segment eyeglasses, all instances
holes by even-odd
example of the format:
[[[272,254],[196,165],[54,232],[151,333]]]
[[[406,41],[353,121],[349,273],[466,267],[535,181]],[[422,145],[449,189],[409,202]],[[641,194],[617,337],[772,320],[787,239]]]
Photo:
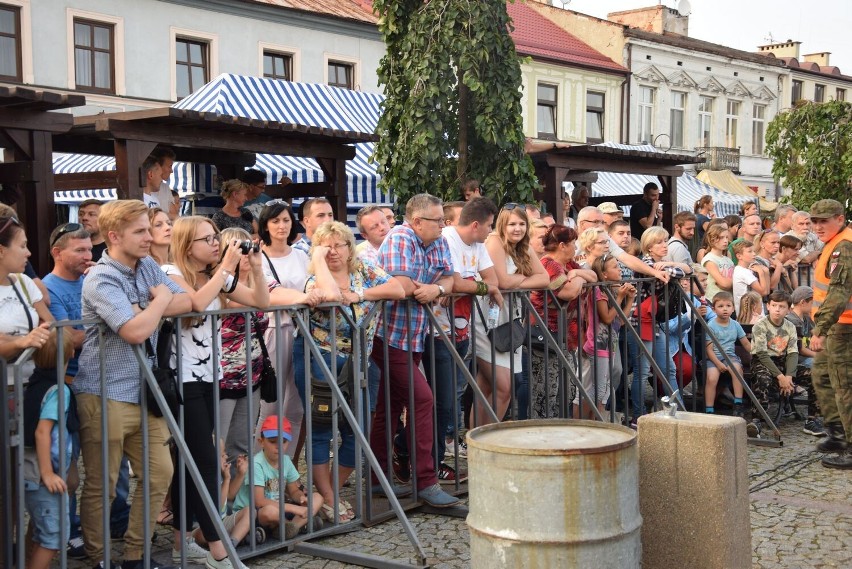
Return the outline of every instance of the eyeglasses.
[[[347,241],[347,243],[343,243],[335,245],[329,245],[328,248],[332,251],[339,252],[337,253],[344,251],[350,247],[350,245]]]
[[[15,216],[10,216],[0,229],[0,234],[4,233],[9,227],[9,226],[13,224],[17,226],[21,226],[19,221]]]
[[[51,241],[50,245],[51,249],[59,239],[68,233],[72,233],[78,231],[83,228],[81,224],[75,223],[66,223],[58,230],[55,236]]]
[[[597,226],[602,225],[604,225],[605,222],[602,220],[583,220],[582,222],[590,224]]]
[[[220,243],[221,238],[220,234],[216,233],[201,238],[193,239],[192,242],[201,241],[205,241],[209,246],[213,246],[215,242],[216,243]]]
[[[607,240],[600,240],[595,242],[598,245],[606,245],[610,242]]]
[[[420,219],[434,222],[438,224],[440,226],[446,225],[445,219],[442,217],[436,218],[422,217],[417,218]]]

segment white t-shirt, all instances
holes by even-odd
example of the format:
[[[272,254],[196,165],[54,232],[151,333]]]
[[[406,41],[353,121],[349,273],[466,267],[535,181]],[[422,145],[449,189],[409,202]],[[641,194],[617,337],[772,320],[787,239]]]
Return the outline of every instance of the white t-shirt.
[[[276,281],[284,287],[301,291],[305,290],[309,260],[308,256],[303,252],[297,249],[291,248],[290,253],[284,256],[279,257],[275,257],[265,253],[262,257],[262,263],[263,271],[267,281]]]
[[[453,271],[459,273],[463,279],[482,280],[479,276],[480,271],[493,267],[493,263],[484,244],[480,242],[475,242],[469,245],[462,240],[454,226],[444,227],[442,233],[449,246]],[[446,308],[435,302],[433,309],[436,319],[444,331],[449,331],[449,315]],[[470,321],[466,319],[456,318],[455,327],[461,329],[466,328]]]
[[[148,208],[160,207],[159,194],[153,194],[143,193],[143,201]]]
[[[216,377],[222,378],[221,360],[213,362],[213,346],[215,341],[217,354],[221,354],[221,329],[213,330],[212,319],[208,316],[188,327],[183,327],[183,320],[180,332],[181,341],[180,370],[182,383],[197,382],[205,382],[212,383],[214,379],[214,364],[218,369]],[[183,276],[178,268],[174,265],[162,265],[162,270],[168,275]],[[177,348],[173,344],[171,347],[170,366],[176,370]],[[206,310],[218,310],[222,307],[218,296],[207,306]]]
[[[39,323],[39,316],[33,305],[34,303],[43,300],[42,293],[30,278],[23,274],[9,274],[10,280],[15,281],[14,290],[7,280],[0,288],[0,329],[0,333],[7,334],[11,336],[24,336],[30,333],[29,322],[27,318],[28,312],[35,328]],[[34,366],[31,359],[22,368],[21,378],[26,381],[32,373]],[[12,385],[14,381],[14,374],[9,370],[7,384]],[[20,299],[23,299],[23,306]]]
[[[738,314],[740,306],[740,302],[743,296],[749,291],[751,284],[758,281],[758,279],[752,271],[744,267],[738,265],[734,267],[732,280],[733,282],[734,309]]]

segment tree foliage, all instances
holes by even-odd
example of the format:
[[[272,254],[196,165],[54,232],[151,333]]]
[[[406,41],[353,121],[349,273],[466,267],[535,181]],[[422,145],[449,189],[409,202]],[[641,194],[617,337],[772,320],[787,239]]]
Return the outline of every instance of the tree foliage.
[[[373,5],[380,18],[379,25],[387,50],[378,70],[378,76],[387,96],[377,130],[380,139],[375,154],[383,189],[392,190],[402,203],[416,193],[425,192],[451,199],[458,199],[461,179],[473,177],[481,181],[483,190],[499,203],[507,199],[529,201],[538,184],[531,161],[525,152],[520,98],[521,76],[519,60],[509,33],[509,19],[504,0],[374,0]]]
[[[767,131],[767,153],[774,159],[773,174],[793,191],[790,200],[797,208],[808,209],[816,200],[830,198],[845,204],[850,214],[849,192],[852,175],[852,104],[841,101],[818,103],[804,101],[777,115],[769,125]]]

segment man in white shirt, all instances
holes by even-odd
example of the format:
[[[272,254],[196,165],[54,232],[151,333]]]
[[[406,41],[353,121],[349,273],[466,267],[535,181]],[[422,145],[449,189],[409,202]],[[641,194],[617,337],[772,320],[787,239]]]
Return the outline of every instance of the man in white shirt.
[[[360,258],[370,261],[375,264],[378,264],[378,250],[391,228],[380,206],[370,205],[362,208],[358,211],[356,218],[356,224],[361,235],[365,240],[356,247],[356,253]]]
[[[328,221],[334,221],[334,214],[330,202],[325,198],[313,198],[304,202],[302,206],[302,213],[301,222],[305,230],[305,234],[295,243],[291,246],[294,248],[308,254],[311,246],[311,240],[314,233],[319,226]]]
[[[169,185],[169,181],[172,174],[176,155],[174,151],[167,147],[159,147],[151,153],[156,159],[162,170],[161,175],[163,180],[160,184],[157,194],[157,199],[160,208],[164,210],[168,215],[172,209],[175,198]]]
[[[693,239],[696,226],[696,215],[688,211],[681,211],[675,215],[673,221],[674,229],[673,234],[668,243],[668,254],[663,260],[677,262],[692,266],[693,261],[687,244]]]
[[[160,188],[163,182],[163,170],[157,159],[154,155],[149,155],[142,164],[141,168],[143,177],[146,184],[143,190],[143,200],[146,206],[150,208],[157,207],[162,207],[159,197]],[[168,210],[168,204],[166,204],[166,210]]]
[[[799,262],[807,264],[813,264],[818,258],[822,250],[824,245],[811,229],[811,221],[809,213],[805,211],[798,211],[793,214],[792,219],[792,229],[785,234],[798,238],[804,244],[799,252]]]

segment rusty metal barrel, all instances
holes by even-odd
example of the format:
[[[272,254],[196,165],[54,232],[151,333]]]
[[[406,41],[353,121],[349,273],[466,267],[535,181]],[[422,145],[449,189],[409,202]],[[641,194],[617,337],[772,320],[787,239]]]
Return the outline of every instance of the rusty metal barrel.
[[[499,423],[476,428],[467,433],[469,480],[469,516],[471,567],[476,568],[639,568],[641,555],[641,519],[639,502],[637,433],[626,427],[592,421],[550,419]]]

